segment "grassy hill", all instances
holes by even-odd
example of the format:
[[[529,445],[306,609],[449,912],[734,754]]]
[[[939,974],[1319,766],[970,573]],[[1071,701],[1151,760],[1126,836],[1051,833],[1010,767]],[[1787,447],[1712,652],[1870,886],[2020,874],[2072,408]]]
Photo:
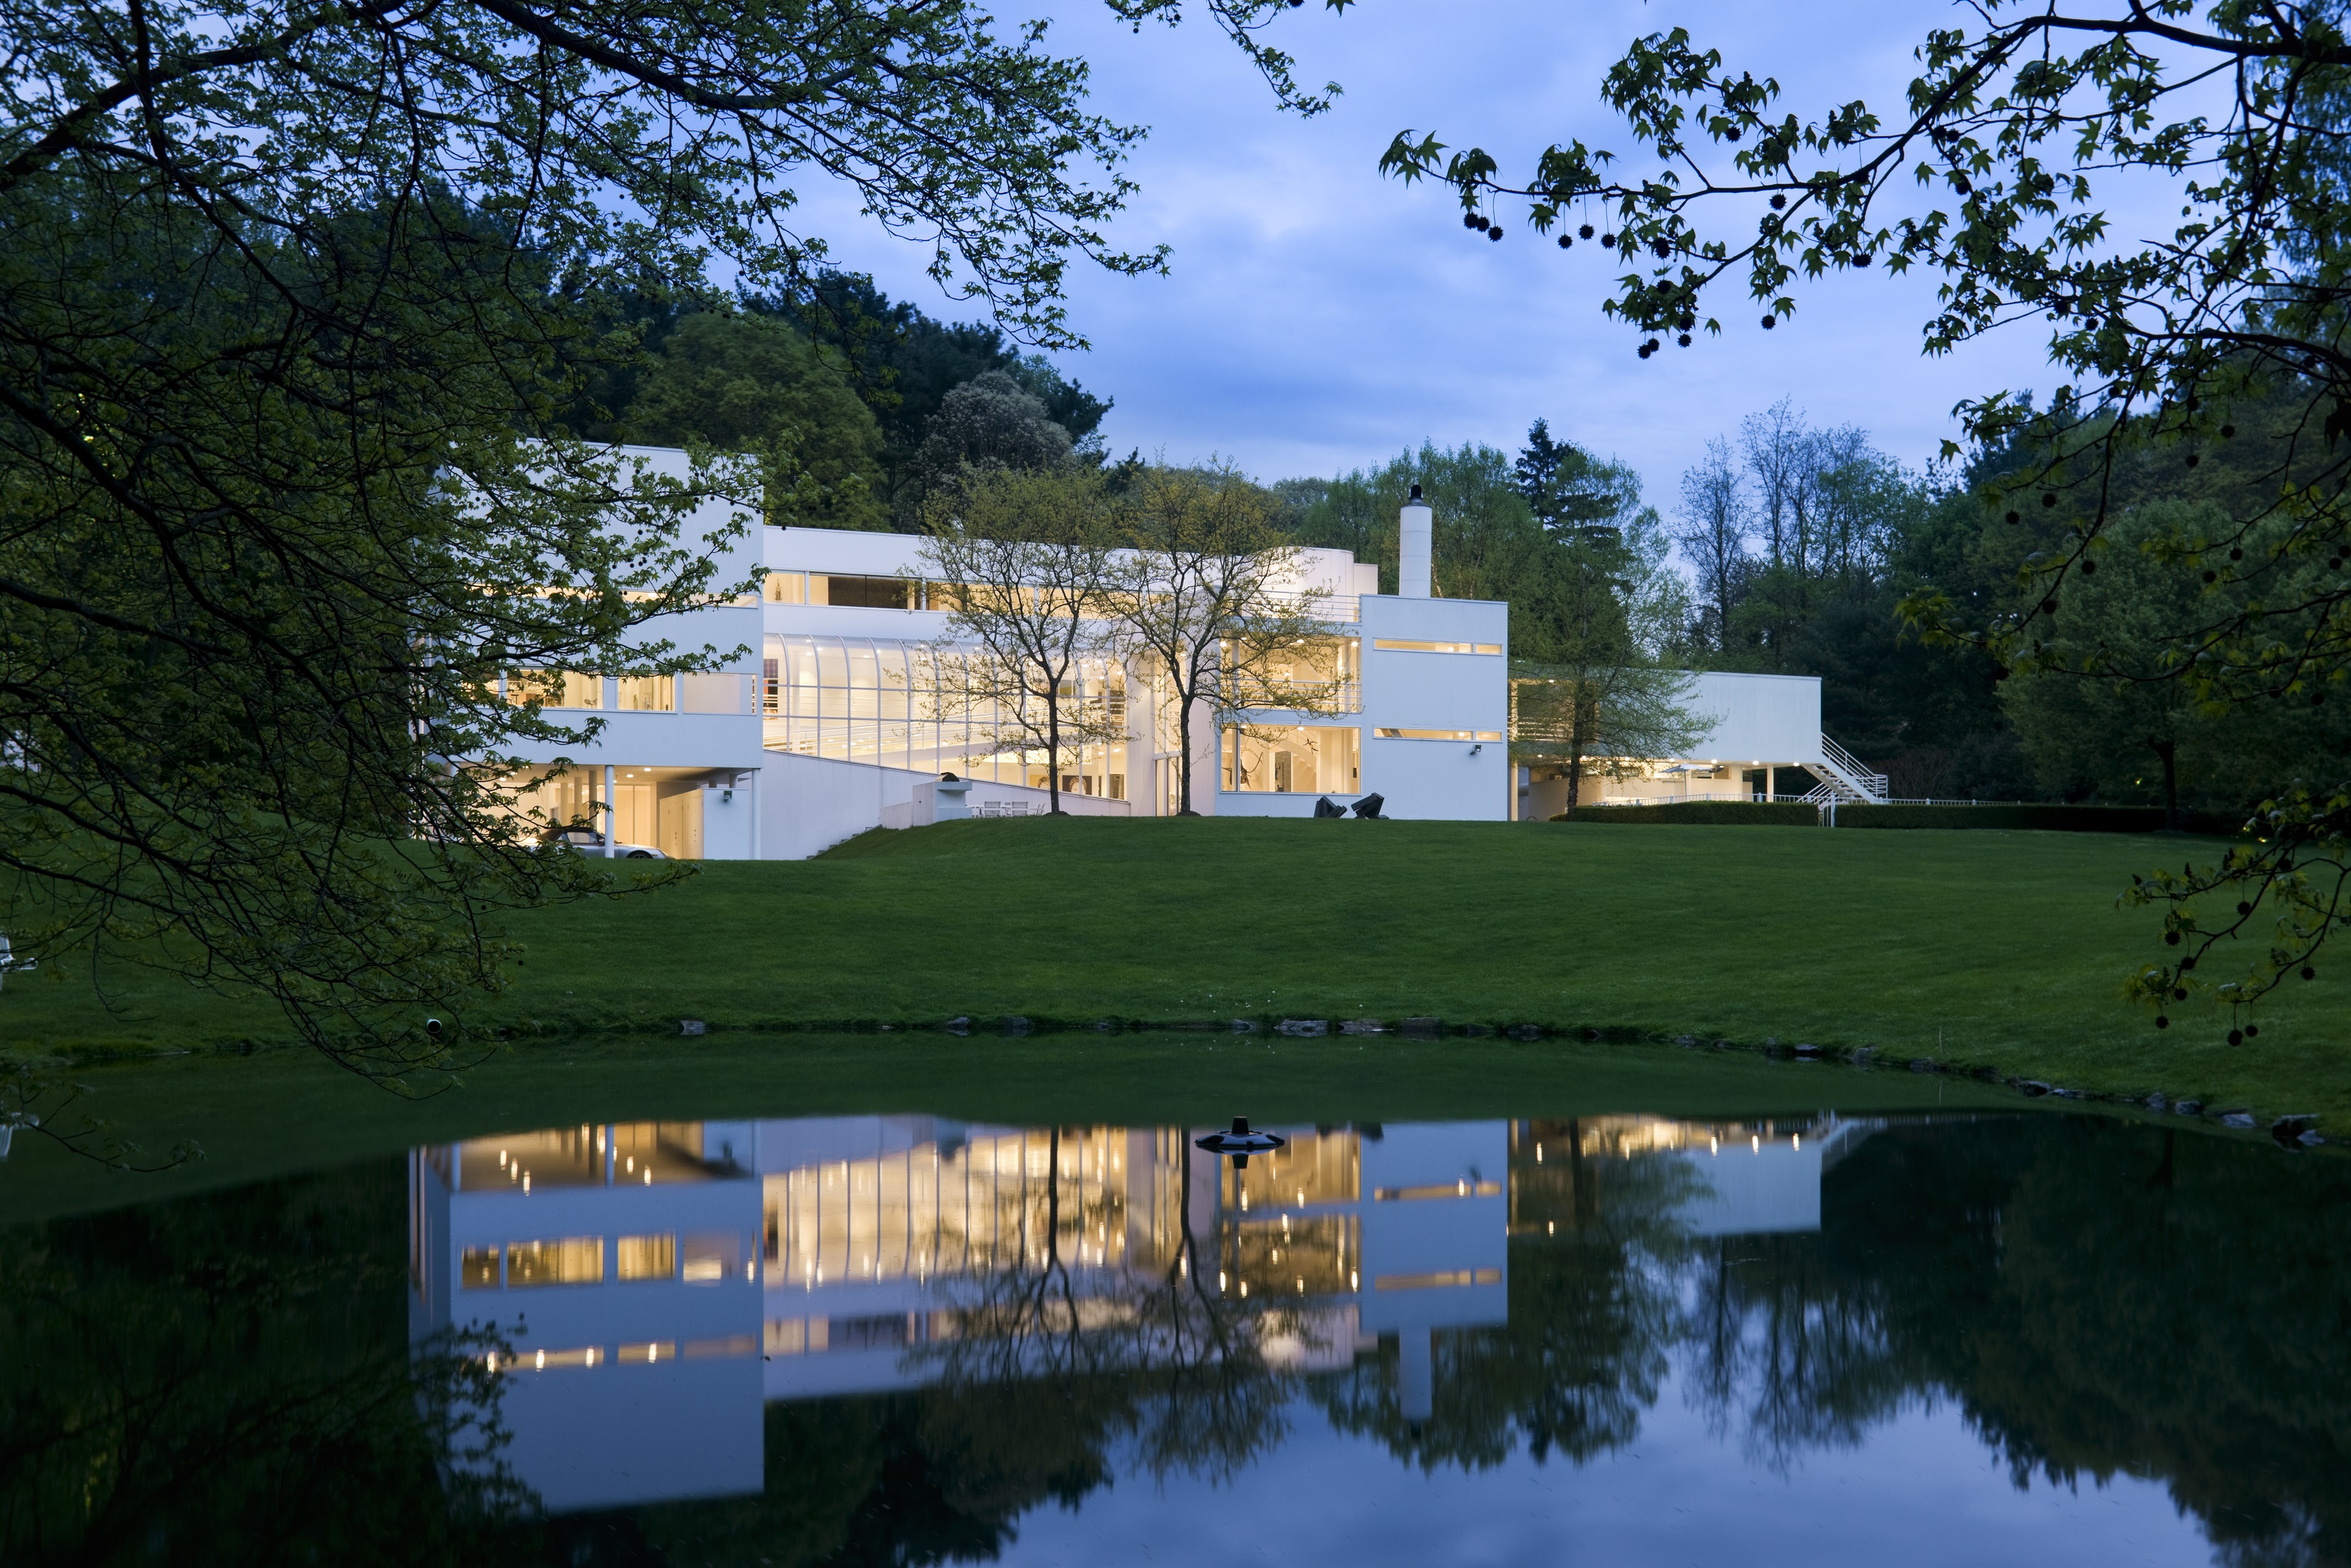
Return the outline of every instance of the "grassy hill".
[[[1062,1022],[1430,1016],[1464,1022],[1876,1049],[1890,1062],[1922,1056],[2112,1092],[2166,1092],[2263,1109],[2335,1112],[2335,1131],[2351,1130],[2351,993],[2324,978],[2263,1010],[2260,1040],[2231,1051],[2220,1012],[2191,1005],[2164,1035],[2120,996],[2125,975],[2157,954],[2155,914],[2116,905],[2130,872],[2207,851],[2172,839],[2032,832],[1855,831],[1729,827],[1069,819],[960,821],[912,832],[870,834],[810,862],[709,863],[686,885],[596,904],[534,912],[516,921],[528,955],[486,1018],[533,1030],[674,1030],[682,1016],[724,1030],[1027,1018]],[[266,1009],[118,969],[101,997],[84,967],[54,966],[0,995],[0,1040],[12,1054],[192,1046],[284,1032]]]

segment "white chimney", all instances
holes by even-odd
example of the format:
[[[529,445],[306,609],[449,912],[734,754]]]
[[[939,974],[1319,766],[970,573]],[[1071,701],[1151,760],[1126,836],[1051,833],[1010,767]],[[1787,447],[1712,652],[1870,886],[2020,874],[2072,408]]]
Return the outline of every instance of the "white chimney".
[[[1416,483],[1411,487],[1410,497],[1400,511],[1399,593],[1401,597],[1425,599],[1431,597],[1433,511],[1422,497],[1422,486]]]

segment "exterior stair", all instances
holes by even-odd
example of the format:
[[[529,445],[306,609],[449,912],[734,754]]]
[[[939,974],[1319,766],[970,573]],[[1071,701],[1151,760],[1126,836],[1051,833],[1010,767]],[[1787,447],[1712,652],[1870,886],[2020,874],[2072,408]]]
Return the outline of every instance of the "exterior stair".
[[[1817,765],[1806,765],[1821,774],[1821,782],[1802,799],[1816,804],[1834,804],[1847,801],[1884,805],[1889,799],[1888,777],[1873,771],[1823,732],[1820,738],[1822,761]]]

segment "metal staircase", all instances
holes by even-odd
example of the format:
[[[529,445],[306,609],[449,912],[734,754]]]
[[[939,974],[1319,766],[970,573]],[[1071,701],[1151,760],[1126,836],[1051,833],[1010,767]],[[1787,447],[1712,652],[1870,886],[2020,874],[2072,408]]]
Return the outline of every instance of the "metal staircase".
[[[1832,805],[1847,801],[1884,805],[1889,799],[1888,777],[1873,771],[1824,733],[1820,737],[1822,762],[1805,765],[1821,775],[1821,782],[1802,799],[1817,805]]]

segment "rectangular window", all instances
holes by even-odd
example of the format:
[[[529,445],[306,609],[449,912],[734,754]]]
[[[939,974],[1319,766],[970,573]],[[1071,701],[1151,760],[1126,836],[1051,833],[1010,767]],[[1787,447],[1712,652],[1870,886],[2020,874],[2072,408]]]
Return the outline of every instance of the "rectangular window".
[[[691,1235],[685,1240],[682,1278],[688,1283],[717,1283],[732,1276],[739,1268],[741,1260],[741,1244],[739,1236],[730,1232]]]
[[[767,602],[795,605],[804,603],[806,596],[806,574],[799,571],[768,571],[763,577],[763,598]]]
[[[914,608],[914,582],[906,579],[855,576],[811,576],[810,586],[815,601],[836,607],[856,607],[907,610]]]
[[[684,1359],[706,1359],[747,1357],[758,1354],[758,1343],[757,1336],[746,1333],[686,1342],[683,1353]]]
[[[1228,791],[1354,794],[1360,790],[1359,732],[1354,727],[1296,727],[1255,729],[1226,728],[1223,737],[1223,786]]]
[[[841,1351],[896,1349],[910,1343],[910,1318],[902,1312],[831,1319],[829,1322],[828,1349]]]
[[[1502,737],[1499,732],[1490,731],[1422,729],[1387,727],[1376,727],[1374,733],[1378,738],[1417,740],[1436,740],[1478,742],[1499,742]]]
[[[593,709],[601,707],[602,677],[580,673],[535,670],[520,670],[510,673],[507,682],[507,701],[513,706],[524,706],[536,698],[544,707]]]
[[[1500,1270],[1489,1269],[1447,1270],[1425,1273],[1384,1275],[1375,1277],[1374,1291],[1384,1291],[1498,1285],[1501,1282]]]
[[[616,682],[619,710],[626,712],[667,712],[674,709],[675,677],[664,675],[639,677],[622,677]]]
[[[684,711],[690,713],[738,714],[748,711],[744,684],[751,677],[728,673],[686,674],[680,678],[684,688]]]
[[[1454,1182],[1410,1186],[1374,1188],[1373,1195],[1374,1202],[1406,1201],[1499,1197],[1501,1186],[1497,1182],[1460,1179]]]
[[[470,1247],[463,1249],[461,1270],[461,1288],[466,1290],[496,1290],[500,1286],[500,1249],[492,1247]]]
[[[617,1267],[619,1279],[623,1281],[672,1280],[676,1276],[676,1239],[673,1234],[622,1236],[617,1242]]]
[[[574,1237],[553,1239],[513,1242],[507,1247],[507,1269],[508,1288],[596,1283],[603,1280],[603,1248],[601,1237]]]
[[[1489,655],[1500,655],[1504,651],[1501,645],[1486,643],[1382,639],[1374,639],[1374,650],[1426,653]]]
[[[654,1364],[677,1359],[675,1342],[637,1342],[620,1345],[617,1360],[623,1364]]]

